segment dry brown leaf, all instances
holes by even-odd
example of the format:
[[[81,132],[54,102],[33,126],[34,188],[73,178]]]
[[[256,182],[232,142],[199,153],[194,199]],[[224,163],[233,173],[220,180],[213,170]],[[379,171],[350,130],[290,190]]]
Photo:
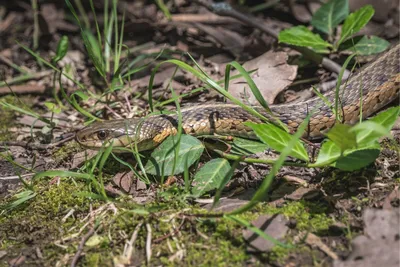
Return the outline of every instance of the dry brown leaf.
[[[338,258],[338,255],[334,252],[326,245],[324,244],[320,238],[312,233],[306,232],[302,232],[296,237],[297,241],[303,240],[305,237],[305,242],[312,247],[316,247],[322,251],[330,257],[335,260],[339,259]]]
[[[352,241],[353,250],[346,260],[342,261],[334,261],[334,267],[343,267],[358,266],[363,267],[386,266],[400,266],[400,260],[399,256],[400,246],[400,233],[399,222],[400,214],[398,209],[387,210],[371,209],[370,208],[365,210],[363,217],[365,227],[364,231],[366,235],[358,236]]]
[[[116,185],[125,192],[129,194],[132,194],[135,190],[134,184],[135,176],[132,170],[128,172],[126,171],[124,172],[120,172],[113,176],[113,183]]]
[[[281,240],[284,238],[289,229],[287,225],[288,221],[281,213],[277,215],[262,215],[254,221],[253,220],[251,224],[263,231],[268,235],[276,239]],[[274,243],[262,237],[250,230],[244,230],[243,235],[244,239],[248,242],[247,250],[251,252],[268,252],[274,247]]]
[[[243,64],[243,67],[248,71],[258,69],[250,75],[268,104],[273,104],[275,97],[289,85],[290,85],[297,75],[297,66],[289,65],[286,63],[288,56],[285,52],[276,52],[270,51],[262,55]],[[230,82],[229,92],[244,102],[253,105],[259,104],[243,77]],[[236,70],[232,72],[231,76],[238,74]]]

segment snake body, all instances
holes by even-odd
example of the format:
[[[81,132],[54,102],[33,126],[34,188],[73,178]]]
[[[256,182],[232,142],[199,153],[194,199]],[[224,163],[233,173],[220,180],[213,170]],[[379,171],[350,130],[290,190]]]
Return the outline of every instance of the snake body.
[[[363,67],[340,86],[339,95],[340,110],[341,123],[354,124],[360,120],[360,112],[365,119],[400,97],[400,43],[369,64]],[[138,118],[126,119],[97,122],[79,131],[76,136],[77,141],[86,147],[97,148],[101,147],[104,143],[112,141],[114,150],[135,144],[140,151],[154,148],[170,135],[176,134],[179,120],[177,114],[168,115],[164,114]],[[182,127],[184,133],[196,136],[209,135],[219,135],[243,137],[253,139],[258,139],[250,128],[244,125],[244,122],[262,123],[261,119],[236,104],[216,103],[190,107],[181,109]],[[335,92],[332,91],[324,95],[325,100],[318,96],[302,102],[277,105],[271,105],[272,114],[267,112],[262,107],[251,107],[256,111],[272,122],[277,118],[287,125],[290,131],[294,132],[303,120],[310,114],[311,116],[307,130],[304,134],[304,138],[313,139],[319,138],[335,124],[335,115],[332,111],[332,107],[326,103],[335,103]]]

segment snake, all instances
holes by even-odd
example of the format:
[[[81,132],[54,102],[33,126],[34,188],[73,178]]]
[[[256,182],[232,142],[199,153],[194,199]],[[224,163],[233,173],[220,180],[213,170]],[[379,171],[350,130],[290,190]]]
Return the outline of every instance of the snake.
[[[340,123],[353,125],[360,121],[360,117],[365,119],[381,110],[400,96],[400,45],[399,43],[386,52],[381,54],[374,60],[361,68],[341,84],[338,91],[332,90],[322,96],[315,96],[307,100],[291,103],[271,105],[269,111],[260,106],[251,106],[246,109],[239,105],[227,103],[193,104],[189,107],[182,107],[179,113],[151,115],[144,117],[103,121],[95,122],[77,132],[76,137],[77,142],[85,147],[97,149],[112,143],[112,151],[123,150],[133,146],[139,151],[154,149],[168,137],[178,133],[178,127],[182,127],[182,133],[188,134],[197,137],[213,135],[240,137],[250,139],[258,139],[257,135],[245,122],[262,123],[266,120],[275,123],[277,119],[284,123],[290,132],[295,132],[307,116],[309,120],[303,138],[310,140],[323,138],[325,133],[334,126],[337,121],[337,113],[340,113]],[[335,114],[331,103],[335,103],[336,98],[340,107]],[[255,112],[262,116],[256,116]]]

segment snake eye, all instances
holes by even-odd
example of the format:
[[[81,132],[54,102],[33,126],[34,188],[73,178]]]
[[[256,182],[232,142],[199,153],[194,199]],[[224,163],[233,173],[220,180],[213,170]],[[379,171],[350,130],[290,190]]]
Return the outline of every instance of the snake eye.
[[[106,138],[108,135],[107,131],[103,130],[101,130],[97,132],[97,136],[99,140],[103,140],[106,139]]]

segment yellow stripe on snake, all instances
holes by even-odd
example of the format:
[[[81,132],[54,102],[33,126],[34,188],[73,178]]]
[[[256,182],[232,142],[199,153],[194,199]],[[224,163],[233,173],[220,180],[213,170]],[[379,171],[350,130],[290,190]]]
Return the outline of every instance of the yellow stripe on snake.
[[[340,86],[339,97],[342,123],[353,124],[358,123],[361,109],[363,118],[369,117],[399,97],[400,93],[400,43],[353,75]],[[92,148],[99,148],[111,141],[115,150],[136,144],[139,151],[151,149],[155,147],[170,135],[177,133],[178,121],[178,114],[172,115],[156,115],[143,118],[135,118],[97,122],[79,131],[76,136],[77,141],[84,146]],[[182,128],[184,133],[196,136],[209,135],[218,135],[242,137],[252,139],[258,139],[249,127],[245,126],[244,122],[262,123],[262,120],[236,105],[223,103],[200,105],[181,109],[182,121]],[[252,107],[258,112],[270,120],[277,118],[287,125],[290,131],[294,132],[307,115],[312,112],[308,127],[303,137],[309,139],[319,138],[335,124],[335,115],[325,101],[318,96],[305,101],[271,106],[273,116],[260,107]],[[335,92],[331,91],[323,96],[331,103],[335,103]],[[362,104],[360,109],[360,99],[362,99]]]

